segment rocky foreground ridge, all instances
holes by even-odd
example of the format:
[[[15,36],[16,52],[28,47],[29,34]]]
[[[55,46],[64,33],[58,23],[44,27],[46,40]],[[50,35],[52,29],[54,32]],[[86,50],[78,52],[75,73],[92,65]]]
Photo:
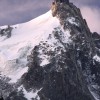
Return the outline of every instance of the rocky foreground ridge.
[[[48,35],[46,39],[43,39],[29,51],[30,53],[27,57],[27,62],[26,66],[28,66],[28,71],[24,73],[23,74],[19,80],[15,83],[10,83],[10,78],[6,76],[0,76],[0,89],[1,97],[5,100],[100,100],[100,36],[97,32],[92,33],[89,28],[86,21],[82,16],[79,8],[78,8],[67,0],[55,0],[52,4],[51,9],[53,18],[57,18],[59,21],[59,25],[54,27],[54,28],[50,34],[46,33]],[[48,29],[49,31],[49,26]]]

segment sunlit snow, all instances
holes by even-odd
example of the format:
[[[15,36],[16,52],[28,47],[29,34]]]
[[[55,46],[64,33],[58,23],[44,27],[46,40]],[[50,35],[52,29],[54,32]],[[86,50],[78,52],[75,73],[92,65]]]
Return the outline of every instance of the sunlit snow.
[[[26,72],[28,67],[26,66],[27,64],[27,55],[29,55],[31,50],[33,49],[36,44],[37,44],[42,40],[46,39],[51,32],[52,34],[53,29],[59,25],[59,21],[56,17],[52,17],[51,11],[50,11],[45,14],[38,17],[28,22],[17,25],[11,26],[15,29],[12,30],[12,36],[10,38],[6,39],[5,39],[2,37],[0,37],[0,68],[1,76],[5,75],[10,78],[11,78],[10,82],[17,82],[18,79]],[[0,28],[2,29],[7,27],[8,26],[4,26]],[[43,65],[44,61],[41,65]]]
[[[96,55],[92,58],[98,62],[100,62],[100,57],[97,55]]]
[[[36,92],[30,91],[31,92],[26,91],[26,89],[22,86],[21,85],[18,89],[18,91],[21,91],[22,90],[25,98],[29,99],[27,100],[32,100],[32,98],[37,99],[35,100],[40,100],[39,95],[38,97],[38,92],[42,89],[38,90],[34,91]]]

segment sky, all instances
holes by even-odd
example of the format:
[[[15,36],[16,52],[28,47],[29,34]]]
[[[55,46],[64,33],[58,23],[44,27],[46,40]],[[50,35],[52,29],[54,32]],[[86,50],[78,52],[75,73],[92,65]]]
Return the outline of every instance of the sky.
[[[10,25],[26,22],[40,15],[46,13],[50,8],[51,6],[51,2],[54,0],[0,0],[0,26],[5,25]],[[100,33],[100,0],[70,0],[70,2],[72,2],[78,7],[81,9],[83,16],[87,21],[88,24],[92,32],[96,31],[96,32]]]

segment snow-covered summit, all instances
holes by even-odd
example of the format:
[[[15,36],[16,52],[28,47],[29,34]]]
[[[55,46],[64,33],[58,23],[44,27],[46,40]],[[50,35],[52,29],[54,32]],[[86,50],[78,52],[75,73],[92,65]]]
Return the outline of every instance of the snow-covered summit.
[[[65,0],[56,0],[52,4],[51,11],[28,22],[16,25],[8,26],[4,26],[0,28],[0,96],[4,98],[4,100],[96,100],[100,99],[99,93],[100,93],[100,56],[100,36],[96,32],[92,34],[86,22],[83,18],[81,14],[79,9],[71,3],[66,3]]]
[[[37,44],[44,39],[46,39],[51,32],[52,34],[53,29],[58,26],[60,25],[58,19],[56,17],[52,17],[51,11],[50,11],[48,12],[47,13],[40,16],[39,17],[32,20],[28,22],[17,25],[12,26],[10,27],[15,27],[15,26],[17,27],[12,30],[11,36],[10,38],[6,38],[5,36],[0,37],[0,71],[2,74],[0,75],[5,75],[10,76],[8,77],[15,79],[12,81],[16,81],[18,79],[16,78],[22,77],[19,75],[22,75],[24,70],[24,72],[27,71],[26,65],[27,61],[27,56],[30,52],[29,51],[34,48],[35,45],[39,45]],[[3,29],[7,27],[1,27]],[[19,70],[22,70],[20,73]],[[3,38],[5,39],[2,39]]]
[[[1,41],[0,46],[2,45],[11,44],[17,43],[21,41],[29,41],[27,40],[31,41],[32,40],[33,42],[35,37],[35,42],[36,42],[36,38],[38,38],[37,41],[38,40],[40,40],[39,37],[40,37],[47,32],[51,33],[49,32],[52,31],[53,28],[59,24],[59,20],[58,22],[57,18],[52,17],[51,11],[47,12],[47,13],[40,16],[28,22],[12,26],[10,27],[15,27],[12,31],[12,37],[8,39],[1,40],[3,38],[1,36],[0,38]],[[6,28],[6,27],[7,26],[3,27]],[[1,29],[3,28],[2,26]],[[49,26],[49,31],[48,29]]]

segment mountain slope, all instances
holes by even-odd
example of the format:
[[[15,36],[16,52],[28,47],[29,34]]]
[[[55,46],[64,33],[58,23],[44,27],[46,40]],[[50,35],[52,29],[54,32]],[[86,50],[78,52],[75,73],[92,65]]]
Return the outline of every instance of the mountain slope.
[[[0,41],[0,90],[1,96],[6,100],[100,100],[100,86],[100,36],[96,32],[92,34],[88,27],[86,21],[82,17],[80,10],[75,6],[71,3],[59,0],[52,3],[52,7],[50,11],[43,15],[26,23],[21,24],[13,26],[1,27],[0,36],[1,34]]]
[[[29,22],[22,24],[17,25],[17,27],[13,29],[11,35],[12,33],[11,37],[6,39],[6,36],[4,36],[0,37],[1,38],[0,47],[0,62],[1,66],[0,67],[1,71],[3,70],[2,74],[6,75],[7,73],[7,77],[11,72],[12,75],[13,71],[11,71],[13,66],[16,66],[14,70],[15,70],[16,73],[16,67],[19,71],[20,66],[22,66],[21,70],[23,68],[27,69],[23,66],[26,66],[27,60],[27,55],[32,48],[35,48],[33,47],[41,41],[41,40],[46,38],[46,36],[52,32],[53,28],[59,24],[59,21],[55,18],[52,17],[51,12],[50,10],[49,12]],[[17,64],[19,63],[16,64],[17,61],[21,63]],[[14,75],[10,76],[13,77],[13,76]],[[49,26],[49,31],[48,29]],[[3,37],[3,41],[2,39]]]

